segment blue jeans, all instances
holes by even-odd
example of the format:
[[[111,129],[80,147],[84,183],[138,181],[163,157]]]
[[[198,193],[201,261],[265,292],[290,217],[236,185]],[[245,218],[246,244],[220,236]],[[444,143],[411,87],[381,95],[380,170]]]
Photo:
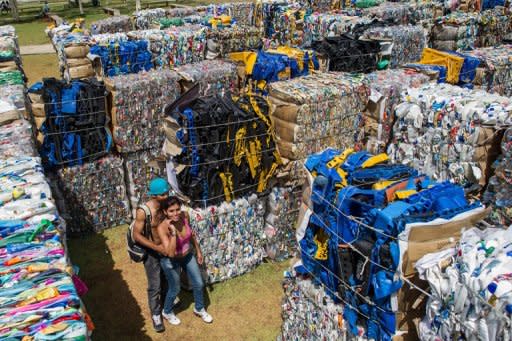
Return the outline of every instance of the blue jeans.
[[[164,304],[163,312],[167,314],[171,313],[173,309],[173,304],[176,297],[180,291],[180,268],[183,268],[187,273],[189,281],[192,286],[195,305],[195,309],[199,311],[204,308],[204,285],[199,267],[196,259],[192,252],[188,254],[188,255],[182,258],[175,258],[171,259],[167,257],[161,258],[160,263],[161,266],[169,285]]]

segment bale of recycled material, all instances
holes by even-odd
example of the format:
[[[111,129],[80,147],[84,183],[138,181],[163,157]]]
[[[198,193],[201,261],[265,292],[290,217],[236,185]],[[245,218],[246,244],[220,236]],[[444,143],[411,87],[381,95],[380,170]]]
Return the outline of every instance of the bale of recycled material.
[[[9,25],[4,26],[0,26],[0,71],[11,71],[18,70],[21,72],[23,72],[22,62],[20,52],[17,34],[13,26]]]
[[[72,215],[68,223],[69,231],[73,234],[81,234],[100,231],[107,228],[127,223],[131,221],[130,205],[126,193],[123,161],[120,157],[108,156],[98,160],[89,162],[79,166],[73,166],[60,169],[57,173],[59,184],[63,194],[68,214]]]
[[[323,38],[340,36],[347,33],[351,33],[354,28],[359,27],[364,27],[372,22],[372,18],[345,14],[343,13],[330,12],[328,13],[314,13],[305,17],[303,30],[304,30],[303,46],[310,46],[315,41],[321,41]]]
[[[265,209],[263,200],[259,199],[255,194],[246,198],[238,199],[231,202],[213,206],[209,206],[203,209],[187,209],[192,229],[196,232],[204,257],[204,261],[208,276],[207,283],[213,283],[220,282],[243,274],[251,271],[262,262],[264,255],[263,245],[264,241],[264,215]]]
[[[346,327],[343,322],[343,306],[335,303],[322,286],[318,286],[315,281],[311,276],[304,276],[293,270],[285,271],[282,285],[284,293],[281,305],[282,309],[281,316],[283,320],[280,333],[276,339],[280,341],[284,341],[296,338],[299,334],[302,338],[309,340],[318,340],[322,339],[331,340],[344,340],[347,335]],[[310,326],[316,326],[311,329]]]
[[[239,67],[239,73],[243,83],[246,87],[248,91],[261,92],[266,92],[269,83],[277,81],[282,81],[293,78],[304,76],[312,73],[316,70],[326,70],[325,63],[321,63],[316,52],[312,50],[305,50],[283,46],[278,46],[271,49],[255,51],[247,51],[229,54],[230,59],[236,62]]]
[[[107,88],[111,93],[110,98],[110,115],[112,122],[114,142],[118,151],[122,153],[133,152],[149,149],[161,148],[165,138],[164,134],[160,130],[160,125],[164,115],[164,107],[178,98],[180,91],[179,76],[175,71],[167,70],[155,70],[145,73],[122,75],[106,79],[105,83]]]
[[[94,34],[112,33],[121,32],[127,32],[133,30],[132,22],[130,17],[126,15],[121,15],[119,16],[114,16],[99,20],[91,23],[91,33]]]
[[[490,175],[490,166],[496,157],[496,153],[499,145],[499,130],[512,123],[511,99],[491,94],[484,91],[463,89],[447,84],[429,84],[416,89],[407,89],[406,96],[396,108],[396,122],[393,128],[393,136],[387,151],[393,161],[410,165],[439,181],[452,180],[466,187],[480,186],[481,189],[486,185]]]
[[[154,30],[132,31],[126,33],[104,34],[93,36],[91,43],[91,58],[98,60],[102,71],[102,76],[112,77],[117,75],[135,73],[152,69],[165,69],[204,60],[204,52],[206,45],[206,28],[199,25],[188,25],[180,27],[173,27],[163,30]]]
[[[392,46],[390,60],[390,67],[395,68],[400,65],[420,60],[423,50],[426,46],[427,40],[424,29],[421,25],[400,25],[402,26],[377,27],[366,30],[362,36],[362,39],[369,39],[379,41],[387,41],[392,42]]]
[[[447,15],[437,19],[433,28],[431,39],[433,47],[442,50],[469,50],[480,47],[487,47],[499,45],[507,34],[512,31],[510,16],[505,13],[502,9],[496,8],[494,9],[473,13],[459,12],[453,12]]]
[[[70,83],[52,78],[46,78],[41,82],[35,83],[28,91],[35,102],[32,106],[31,112],[38,127],[38,132],[43,133],[43,141],[39,148],[45,166],[51,168],[79,164],[87,160],[96,159],[107,154],[111,148],[111,138],[108,126],[109,120],[106,108],[106,89],[104,83],[95,79],[75,80]],[[40,141],[41,136],[37,136]]]
[[[413,25],[425,23],[429,23],[434,17],[434,5],[431,3],[395,2],[384,1],[375,7],[371,7],[362,11],[365,16],[376,18],[383,21],[390,21],[397,25],[406,25],[410,24]]]
[[[402,92],[409,88],[416,88],[429,81],[429,77],[423,74],[411,70],[401,69],[387,69],[389,70],[378,71],[368,75],[371,91],[368,104],[364,113],[364,118],[361,122],[361,127],[364,135],[361,142],[370,152],[377,153],[384,152],[389,142],[395,120],[394,110],[401,100]]]
[[[0,126],[0,156],[4,158],[14,157],[22,155],[25,156],[34,156],[38,155],[37,151],[32,140],[33,135],[32,126],[27,120],[21,119],[2,126]]]
[[[231,26],[233,27],[213,28],[208,30],[207,35],[207,48],[206,59],[214,59],[220,57],[226,57],[229,53],[257,49],[261,46],[262,33],[258,28],[251,26]]]
[[[83,22],[78,22],[73,25],[63,24],[52,28],[48,28],[46,32],[50,38],[54,48],[56,50],[59,63],[59,68],[63,78],[68,81],[72,79],[69,72],[70,65],[68,65],[68,59],[83,59],[87,57],[89,50],[90,36],[87,31],[76,29],[83,25]],[[76,76],[85,73],[82,69],[79,73],[76,69],[72,74]]]
[[[198,85],[166,109],[168,116],[165,121],[164,128],[167,138],[163,149],[168,159],[168,178],[173,178],[171,184],[176,192],[181,193],[189,200],[192,207],[203,207],[225,201],[230,202],[235,199],[255,193],[263,193],[273,186],[274,177],[281,162],[274,140],[272,125],[269,115],[270,105],[265,97],[248,93],[235,99],[229,96],[200,96]]]
[[[276,135],[276,140],[279,151],[282,156],[290,160],[304,159],[310,153],[316,152],[328,146],[348,146],[353,144],[357,132],[356,123],[360,118],[361,113],[368,101],[369,89],[363,77],[340,73],[319,73],[283,82],[271,83],[269,87],[269,99],[272,104],[272,122]]]
[[[161,149],[152,149],[122,154],[123,160],[123,165],[125,170],[126,188],[129,201],[132,208],[133,217],[135,218],[135,211],[138,206],[150,200],[147,190],[150,182],[153,178],[158,177],[166,178],[167,176],[165,160],[161,155]]]
[[[472,51],[465,51],[464,55],[470,56],[478,59],[480,62],[474,81],[474,85],[479,85],[484,89],[492,93],[499,94],[503,96],[512,96],[512,60],[510,56],[512,53],[512,45],[501,45],[501,46],[476,49]]]
[[[269,195],[267,200],[265,220],[265,251],[267,258],[276,261],[282,261],[295,255],[297,248],[297,242],[295,236],[295,225],[297,221],[299,212],[299,208],[301,201],[302,191],[300,186],[296,187],[274,187]]]
[[[219,16],[225,15],[231,17],[233,21],[235,21],[237,25],[244,26],[254,26],[257,14],[256,9],[256,3],[252,2],[232,2],[228,3],[211,4],[205,7],[205,14],[208,16],[221,17]]]
[[[301,272],[308,273],[325,286],[327,295],[338,303],[344,303],[344,319],[350,336],[364,335],[377,340],[417,340],[414,323],[426,298],[415,287],[410,287],[408,283],[422,287],[415,279],[414,263],[424,255],[454,245],[464,228],[482,220],[488,213],[479,201],[467,197],[462,187],[449,181],[437,182],[409,166],[390,163],[387,154],[373,155],[364,150],[356,151],[352,148],[342,151],[329,148],[320,153],[311,155],[306,162],[308,172],[310,199],[302,201],[309,205],[297,230],[302,263]],[[444,206],[449,201],[449,207]]]
[[[200,83],[200,94],[204,96],[211,95],[219,95],[223,96],[229,93],[234,96],[238,95],[240,90],[240,86],[238,78],[237,67],[235,64],[227,61],[219,60],[206,60],[198,63],[189,64],[181,66],[175,69],[181,78],[180,83],[184,92],[190,90],[196,83]]]
[[[510,307],[507,294],[509,282],[504,279],[509,277],[509,271],[508,246],[512,240],[512,236],[508,228],[495,228],[491,226],[485,229],[469,225],[460,238],[460,243],[449,249],[439,252],[431,252],[417,262],[416,267],[422,279],[429,284],[431,294],[418,328],[420,339],[447,339],[456,333],[461,338],[469,338],[477,334],[484,339],[502,340],[510,338],[510,331],[508,325]],[[438,321],[443,318],[446,322],[440,328]],[[487,314],[477,314],[473,312],[487,310]],[[482,257],[475,257],[476,254],[482,254]],[[450,317],[446,319],[447,311]],[[466,321],[461,324],[457,321]],[[490,268],[485,265],[492,264]]]
[[[500,227],[506,228],[512,224],[512,198],[512,183],[509,175],[512,171],[512,128],[508,128],[504,132],[501,144],[501,154],[493,165],[494,171],[494,175],[489,179],[489,183],[482,199],[484,203],[490,206],[492,210],[488,220],[492,223]]]
[[[22,119],[26,114],[25,105],[24,86],[22,81],[20,82],[21,73],[16,69],[15,71],[11,71],[4,73],[0,73],[0,75],[9,75],[4,80],[3,84],[0,85],[0,125],[4,125],[16,120]]]

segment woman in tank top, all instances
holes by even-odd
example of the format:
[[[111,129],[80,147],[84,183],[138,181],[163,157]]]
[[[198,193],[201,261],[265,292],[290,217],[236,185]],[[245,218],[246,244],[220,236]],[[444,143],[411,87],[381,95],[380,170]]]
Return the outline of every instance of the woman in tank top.
[[[177,325],[181,322],[175,314],[173,310],[173,303],[180,290],[180,270],[182,269],[186,271],[193,290],[193,294],[195,303],[194,314],[202,318],[204,322],[210,323],[214,320],[206,311],[204,305],[204,285],[199,267],[203,262],[203,257],[195,235],[190,226],[187,213],[181,211],[181,201],[176,197],[172,196],[159,205],[164,218],[158,226],[158,234],[166,251],[166,257],[161,257],[160,264],[169,284],[169,288],[164,302],[163,317],[168,320],[170,324]],[[195,248],[197,259],[192,249]]]

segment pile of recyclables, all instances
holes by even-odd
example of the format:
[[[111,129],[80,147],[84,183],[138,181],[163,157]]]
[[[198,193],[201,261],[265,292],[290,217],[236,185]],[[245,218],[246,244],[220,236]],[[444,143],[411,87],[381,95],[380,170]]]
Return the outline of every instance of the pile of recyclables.
[[[512,224],[512,138],[512,128],[508,128],[504,133],[501,143],[501,154],[494,164],[494,174],[489,180],[485,194],[482,200],[493,208],[489,218],[492,223],[498,226],[506,227]]]
[[[470,56],[476,58],[480,61],[479,65],[476,71],[476,76],[474,80],[474,84],[490,92],[499,94],[505,96],[512,96],[512,60],[510,56],[512,53],[512,45],[500,45],[502,46],[494,47],[482,48],[464,52],[464,55]]]
[[[479,338],[485,340],[507,340],[511,339],[510,328],[510,315],[512,311],[510,277],[512,230],[508,229],[490,228],[483,230],[472,228],[464,231],[457,246],[435,253],[427,254],[416,263],[416,268],[421,278],[428,282],[432,294],[429,299],[425,316],[419,325],[419,335],[421,340],[444,339],[442,340]]]
[[[104,84],[94,79],[88,80],[77,80],[70,83],[52,78],[47,78],[41,83],[34,84],[29,91],[36,128],[40,131],[40,153],[44,163],[47,168],[69,165],[81,164],[87,160],[94,160],[109,153],[112,146],[112,137],[108,128],[109,118],[106,111],[106,90]]]
[[[260,193],[266,190],[268,185],[281,161],[275,145],[269,114],[270,105],[264,97],[253,95],[243,95],[235,102],[229,97],[214,96],[204,97],[198,96],[199,89],[197,85],[166,109],[169,126],[168,139],[174,150],[171,154],[173,166],[176,172],[178,186],[175,190],[186,195],[191,201],[192,206],[205,206],[231,200],[255,192]]]
[[[359,143],[368,150],[374,153],[384,152],[392,135],[392,130],[395,119],[395,109],[402,99],[402,94],[406,89],[413,88],[417,88],[429,81],[428,76],[413,70],[399,69],[390,69],[379,71],[366,75],[369,81],[371,92],[367,106],[364,112],[363,120],[361,125],[364,131],[364,135]]]
[[[123,15],[118,16],[114,16],[91,23],[91,32],[93,35],[106,33],[127,32],[133,30],[131,19],[129,16]]]
[[[5,340],[33,339],[38,340],[60,339],[87,340],[94,327],[84,307],[79,296],[86,293],[87,289],[77,276],[69,261],[66,245],[66,224],[58,214],[51,190],[43,172],[41,160],[36,154],[31,124],[23,118],[25,112],[23,91],[19,92],[25,86],[22,74],[19,52],[16,45],[10,45],[14,54],[0,48],[3,59],[1,63],[15,61],[11,66],[16,66],[0,70],[0,79],[4,80],[1,89],[0,111],[2,118],[0,125],[0,327],[0,339]],[[11,43],[17,41],[14,29],[10,26],[1,26],[0,31],[0,44],[3,48],[6,36]]]
[[[106,80],[106,86],[110,93],[111,111],[113,138],[117,151],[124,153],[161,147],[164,141],[164,137],[159,127],[164,117],[164,109],[165,105],[177,99],[180,93],[179,76],[175,71],[167,70],[153,70],[149,72],[116,76]]]
[[[68,224],[69,231],[77,236],[92,232],[97,232],[110,227],[129,223],[131,219],[130,206],[127,196],[123,165],[123,160],[119,157],[109,155],[98,160],[70,167],[60,168],[57,173],[58,185],[61,189],[67,213],[73,217]]]
[[[245,273],[251,270],[262,262],[264,255],[264,236],[263,232],[265,207],[263,201],[254,194],[245,198],[237,199],[229,203],[225,202],[216,206],[210,206],[203,209],[188,209],[191,221],[191,226],[198,236],[200,245],[205,258],[206,269],[208,274],[208,282],[213,283],[225,280]]]
[[[294,271],[286,271],[283,286],[285,296],[282,303],[282,314],[283,323],[278,340],[289,340],[297,338],[299,336],[304,339],[311,340],[327,339],[330,340],[342,340],[346,338],[346,330],[343,326],[343,310],[341,305],[335,303],[327,294],[323,287],[316,285],[310,276],[305,276],[298,274]]]
[[[392,161],[409,165],[437,180],[444,181],[452,179],[466,187],[474,185],[485,186],[490,175],[489,157],[493,154],[499,153],[499,149],[492,147],[498,138],[496,131],[512,123],[512,110],[510,98],[490,94],[480,90],[469,90],[447,84],[431,84],[415,89],[409,89],[405,98],[395,109],[396,121],[393,128],[393,136],[387,150]]]
[[[327,149],[320,153],[311,155],[305,163],[308,173],[311,195],[307,200],[308,209],[297,231],[302,263],[294,270],[313,276],[316,283],[321,283],[335,302],[344,303],[343,314],[349,335],[378,340],[389,340],[412,315],[412,302],[407,299],[409,279],[404,276],[410,273],[409,269],[418,256],[416,247],[418,230],[434,227],[443,232],[448,223],[456,224],[462,220],[473,222],[486,214],[479,201],[467,201],[463,188],[450,182],[436,182],[412,167],[390,163],[387,154],[373,155],[365,151]],[[462,230],[463,224],[458,226]]]

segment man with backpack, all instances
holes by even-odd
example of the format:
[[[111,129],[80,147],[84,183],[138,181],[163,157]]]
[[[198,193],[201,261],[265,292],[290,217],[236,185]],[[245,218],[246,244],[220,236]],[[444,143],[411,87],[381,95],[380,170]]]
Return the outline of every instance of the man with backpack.
[[[135,221],[132,224],[130,233],[133,237],[133,241],[143,250],[143,256],[139,257],[143,261],[148,283],[148,302],[152,317],[153,326],[156,332],[164,332],[164,327],[161,316],[162,308],[162,299],[163,295],[162,284],[165,280],[162,275],[160,264],[160,259],[166,252],[158,235],[157,228],[162,219],[160,210],[160,203],[168,198],[170,187],[167,181],[162,178],[154,178],[149,185],[149,194],[151,198],[147,203],[141,205],[137,208]],[[133,260],[135,258],[130,254]]]

